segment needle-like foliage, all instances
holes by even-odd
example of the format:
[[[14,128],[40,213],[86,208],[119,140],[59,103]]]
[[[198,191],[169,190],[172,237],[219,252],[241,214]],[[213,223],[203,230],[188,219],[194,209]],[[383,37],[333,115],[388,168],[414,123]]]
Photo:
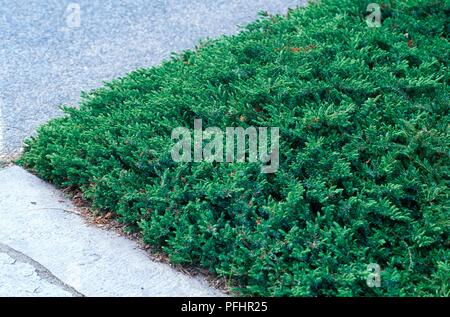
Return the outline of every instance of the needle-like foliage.
[[[131,228],[141,232],[146,243],[168,254],[172,262],[200,266],[228,279],[238,294],[280,296],[448,296],[450,292],[449,103],[450,1],[380,1],[381,27],[370,27],[366,22],[368,0],[323,0],[292,10],[285,16],[263,16],[236,35],[203,42],[196,49],[178,54],[158,67],[137,70],[83,96],[79,109],[66,108],[64,117],[55,119],[40,128],[37,136],[28,141],[20,163],[56,185],[78,187],[100,212],[112,211]],[[202,119],[204,127],[280,127],[280,169],[274,174],[261,174],[261,163],[175,163],[170,156],[172,128],[181,127],[192,128],[194,119]],[[368,264],[380,265],[381,287],[368,287]]]

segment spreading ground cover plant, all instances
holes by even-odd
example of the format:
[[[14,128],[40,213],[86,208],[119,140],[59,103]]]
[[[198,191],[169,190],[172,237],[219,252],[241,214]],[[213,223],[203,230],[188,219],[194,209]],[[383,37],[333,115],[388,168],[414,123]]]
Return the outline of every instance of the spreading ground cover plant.
[[[114,211],[130,228],[141,232],[146,243],[167,253],[174,263],[198,265],[230,280],[239,294],[287,296],[450,296],[449,189],[449,33],[450,1],[381,1],[381,27],[369,28],[365,20],[368,1],[325,0],[289,12],[287,16],[264,16],[237,35],[203,42],[196,49],[178,54],[158,67],[140,69],[83,96],[79,109],[65,108],[65,116],[51,121],[39,129],[38,135],[28,141],[20,163],[56,185],[79,188],[99,212]],[[280,167],[276,174],[261,174],[261,163],[175,163],[170,156],[172,129],[180,126],[192,127],[194,119],[202,119],[204,126],[231,127],[263,126],[280,128]],[[373,262],[381,268],[381,287],[368,287],[367,266]]]

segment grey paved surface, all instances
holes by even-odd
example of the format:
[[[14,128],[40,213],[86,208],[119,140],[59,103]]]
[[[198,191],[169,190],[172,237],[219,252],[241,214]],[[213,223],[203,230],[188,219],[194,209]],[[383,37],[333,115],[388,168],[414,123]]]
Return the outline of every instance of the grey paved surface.
[[[40,277],[33,266],[27,263],[19,262],[14,258],[5,253],[0,253],[0,275],[2,279],[0,290],[0,296],[8,296],[12,295],[24,297],[27,296],[54,296],[63,297],[70,296],[72,294],[48,282]]]
[[[102,230],[86,223],[83,218],[75,213],[76,208],[55,189],[17,166],[0,170],[0,296],[180,296],[222,296],[222,293],[208,286],[204,280],[187,276],[173,269],[168,265],[152,261],[134,242],[111,231]]]
[[[63,104],[76,104],[80,91],[98,87],[102,82],[124,74],[139,67],[151,66],[168,57],[171,52],[194,47],[199,39],[238,32],[238,25],[243,25],[255,19],[259,11],[286,12],[288,7],[295,7],[306,2],[305,0],[124,0],[105,1],[85,0],[63,1],[59,0],[0,0],[0,159],[10,158],[20,150],[24,138],[32,134],[35,128],[52,117],[60,115],[58,105]],[[78,3],[80,10],[79,28],[77,21],[77,8],[66,8],[70,2]]]
[[[0,243],[0,296],[19,296],[23,297],[32,296],[56,296],[60,297],[75,296],[83,296],[74,289],[53,276],[51,272],[37,262],[22,253],[17,251],[6,245]]]

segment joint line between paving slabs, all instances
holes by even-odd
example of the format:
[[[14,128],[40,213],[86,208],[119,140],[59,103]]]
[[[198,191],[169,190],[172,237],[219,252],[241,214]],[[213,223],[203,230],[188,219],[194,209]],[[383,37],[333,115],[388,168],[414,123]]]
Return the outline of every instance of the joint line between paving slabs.
[[[5,253],[15,260],[19,262],[25,263],[31,265],[36,271],[39,277],[53,285],[57,286],[64,290],[68,292],[75,297],[84,297],[84,295],[76,290],[71,286],[65,283],[58,278],[45,267],[40,263],[23,253],[14,249],[6,244],[0,242],[0,252]]]

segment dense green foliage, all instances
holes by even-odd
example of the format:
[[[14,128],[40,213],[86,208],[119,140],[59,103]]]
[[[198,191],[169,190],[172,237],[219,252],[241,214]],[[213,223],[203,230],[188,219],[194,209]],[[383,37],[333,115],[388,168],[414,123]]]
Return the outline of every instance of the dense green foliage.
[[[292,11],[286,16],[261,16],[260,20],[248,26],[239,35],[203,42],[193,51],[186,51],[157,67],[138,70],[83,96],[79,109],[66,108],[64,117],[55,119],[40,128],[37,136],[28,141],[21,163],[56,185],[78,187],[100,212],[113,211],[130,227],[142,232],[145,242],[167,253],[173,262],[206,268],[232,282],[238,293],[251,295],[328,296],[450,296],[449,111],[449,1],[382,1],[382,26],[370,29],[365,20],[368,1],[342,0],[324,0]],[[262,174],[259,163],[175,163],[170,155],[172,129],[179,126],[192,128],[194,118],[203,119],[203,126],[249,126],[280,127],[280,168],[276,174]],[[381,288],[369,288],[366,284],[368,263],[378,263],[381,268]]]

